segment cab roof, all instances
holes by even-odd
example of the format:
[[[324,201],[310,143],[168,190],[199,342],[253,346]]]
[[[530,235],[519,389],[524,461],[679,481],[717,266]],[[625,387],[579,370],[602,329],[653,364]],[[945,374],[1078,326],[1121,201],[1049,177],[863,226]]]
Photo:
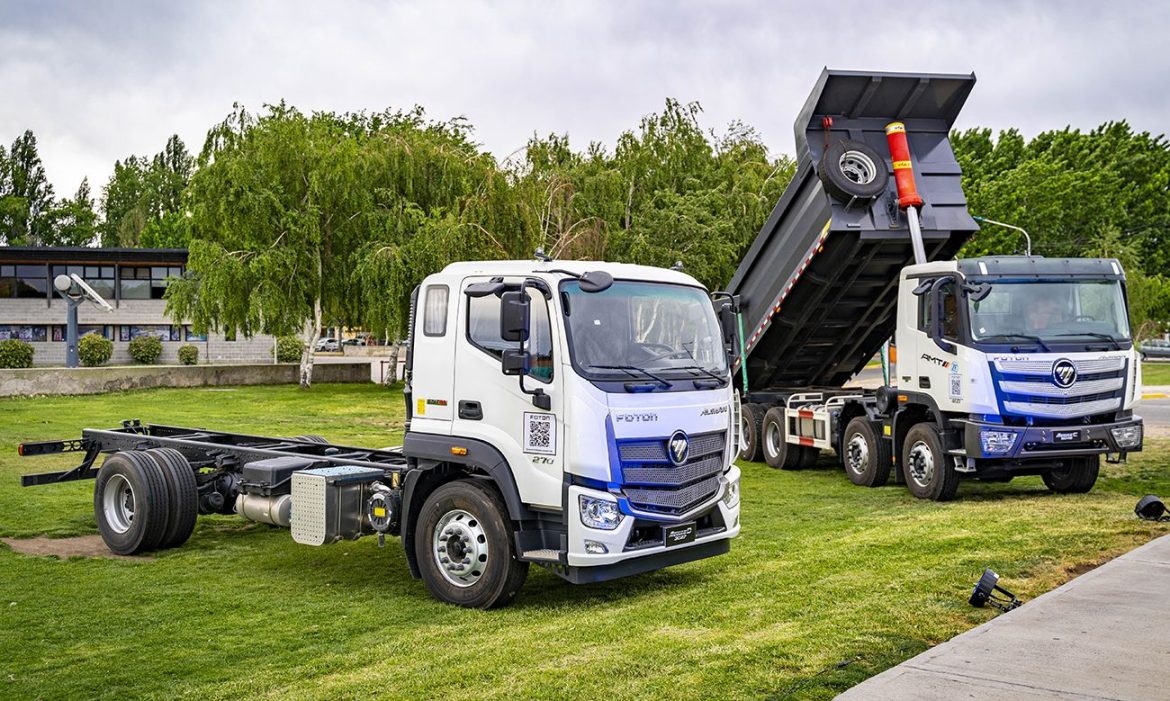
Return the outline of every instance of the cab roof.
[[[565,270],[579,275],[589,271],[606,271],[618,279],[672,283],[703,287],[695,278],[683,272],[658,267],[623,263],[596,261],[562,260],[543,261],[535,260],[496,260],[492,261],[470,261],[453,263],[445,267],[440,274],[461,277],[485,275],[492,276],[516,276],[548,274],[555,275],[555,270]]]

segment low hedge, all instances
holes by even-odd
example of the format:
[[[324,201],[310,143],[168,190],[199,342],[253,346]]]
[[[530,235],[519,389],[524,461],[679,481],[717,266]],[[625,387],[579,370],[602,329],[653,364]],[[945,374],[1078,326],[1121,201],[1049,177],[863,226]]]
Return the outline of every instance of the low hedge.
[[[198,349],[195,345],[189,344],[185,344],[179,348],[177,353],[179,362],[183,365],[195,365],[198,361]]]
[[[87,333],[78,340],[78,350],[80,363],[84,366],[89,367],[99,366],[109,361],[112,355],[113,347],[112,341],[97,333]]]
[[[277,362],[282,363],[291,363],[300,362],[303,350],[303,344],[301,340],[294,336],[282,336],[277,339]]]
[[[157,337],[148,335],[146,336],[140,336],[131,340],[128,348],[131,358],[136,362],[144,364],[152,364],[156,362],[161,355],[163,349],[161,340]]]
[[[31,368],[33,363],[33,347],[25,341],[17,339],[0,341],[0,368]]]

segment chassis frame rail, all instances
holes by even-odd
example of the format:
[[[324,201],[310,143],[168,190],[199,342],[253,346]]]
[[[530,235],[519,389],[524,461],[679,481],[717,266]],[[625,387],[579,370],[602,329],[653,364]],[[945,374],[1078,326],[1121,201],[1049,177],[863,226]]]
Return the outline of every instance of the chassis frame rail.
[[[372,467],[384,470],[389,475],[407,471],[407,461],[400,449],[370,449],[286,438],[257,436],[155,424],[143,424],[137,420],[122,421],[122,427],[113,429],[83,429],[82,438],[51,441],[23,443],[18,446],[19,456],[30,457],[71,452],[85,452],[85,457],[77,467],[64,471],[22,475],[21,485],[25,487],[97,478],[98,469],[93,466],[100,453],[167,447],[175,449],[184,454],[195,468],[211,467],[238,471],[247,462],[279,457],[297,457],[314,459],[318,467],[341,465]]]

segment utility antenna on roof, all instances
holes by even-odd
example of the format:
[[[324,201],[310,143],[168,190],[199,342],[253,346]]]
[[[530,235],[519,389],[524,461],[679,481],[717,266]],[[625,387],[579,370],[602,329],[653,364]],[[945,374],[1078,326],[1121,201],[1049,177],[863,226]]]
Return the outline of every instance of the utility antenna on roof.
[[[544,262],[549,262],[553,259],[551,257],[545,254],[543,247],[538,247],[534,253],[534,257],[538,260]]]
[[[670,268],[670,270],[675,271],[683,271],[684,267],[682,260],[677,260]]]

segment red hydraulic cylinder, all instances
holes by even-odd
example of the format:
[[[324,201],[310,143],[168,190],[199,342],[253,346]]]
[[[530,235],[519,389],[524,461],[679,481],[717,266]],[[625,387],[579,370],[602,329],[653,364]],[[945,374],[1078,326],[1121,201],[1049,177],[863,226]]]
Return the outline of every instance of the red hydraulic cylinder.
[[[885,127],[890,152],[897,190],[899,197],[898,203],[900,208],[905,209],[909,207],[922,207],[923,201],[917,191],[904,124],[900,122],[892,122]]]

